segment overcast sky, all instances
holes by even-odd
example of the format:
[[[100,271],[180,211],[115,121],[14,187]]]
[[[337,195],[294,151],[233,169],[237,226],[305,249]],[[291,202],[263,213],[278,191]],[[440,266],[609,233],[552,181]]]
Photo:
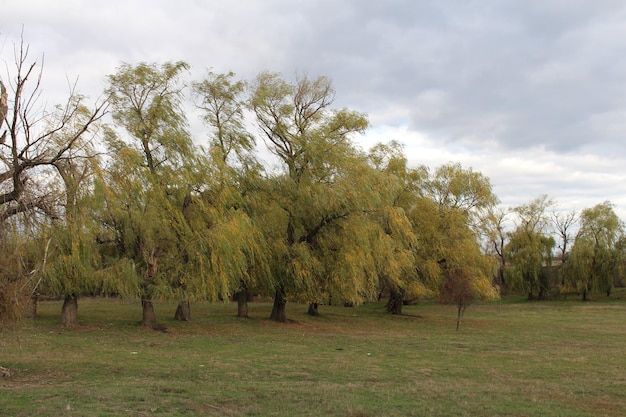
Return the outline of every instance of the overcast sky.
[[[19,42],[21,31],[34,59],[45,53],[44,96],[67,93],[68,83],[79,77],[78,90],[95,99],[105,86],[105,75],[113,73],[121,61],[130,63],[187,60],[198,79],[208,68],[216,72],[233,71],[243,78],[251,78],[262,70],[279,71],[290,79],[297,70],[310,76],[325,75],[331,78],[337,91],[336,105],[367,113],[372,127],[358,143],[365,148],[379,141],[398,140],[405,145],[410,164],[434,167],[452,161],[487,175],[504,207],[524,204],[541,194],[548,194],[564,209],[583,209],[609,199],[626,221],[626,3],[622,0],[430,0],[180,0],[174,1],[4,0],[0,7],[0,53],[1,77],[6,77],[5,65],[12,69],[14,44]]]

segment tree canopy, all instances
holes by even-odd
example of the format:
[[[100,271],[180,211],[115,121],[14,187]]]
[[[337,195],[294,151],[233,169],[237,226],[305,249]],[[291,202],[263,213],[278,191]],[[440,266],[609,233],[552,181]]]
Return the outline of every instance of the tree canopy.
[[[26,280],[44,294],[64,298],[63,324],[76,325],[77,298],[88,293],[141,299],[143,325],[159,329],[152,304],[156,299],[179,302],[175,318],[189,321],[191,302],[238,299],[240,316],[247,316],[247,302],[254,293],[274,298],[270,319],[285,322],[287,300],[309,303],[309,314],[318,314],[318,306],[327,303],[355,305],[388,297],[387,312],[401,314],[404,303],[427,299],[457,306],[457,329],[465,309],[475,301],[498,298],[499,291],[523,292],[530,298],[543,298],[556,284],[549,278],[558,237],[560,263],[558,290],[577,291],[585,300],[592,291],[610,292],[623,266],[624,227],[609,201],[579,213],[557,213],[547,194],[507,211],[501,207],[487,176],[453,161],[438,167],[410,166],[403,146],[395,140],[364,149],[357,144],[370,125],[365,114],[335,105],[335,91],[329,77],[297,74],[291,80],[278,73],[260,72],[253,80],[239,80],[234,73],[207,72],[201,80],[187,82],[190,66],[185,62],[122,64],[108,78],[103,98],[90,108],[85,98],[73,90],[65,104],[35,117],[33,104],[39,85],[27,88],[35,76],[36,63],[28,64],[27,49],[21,49],[18,57],[12,97],[1,83],[0,116],[4,130],[0,147],[0,244],[7,255],[1,263],[0,304],[7,305],[4,289],[14,282]],[[203,121],[202,135],[196,137],[189,127],[189,98]],[[261,147],[273,157],[270,165],[258,155]],[[515,225],[507,230],[506,222],[512,219]]]

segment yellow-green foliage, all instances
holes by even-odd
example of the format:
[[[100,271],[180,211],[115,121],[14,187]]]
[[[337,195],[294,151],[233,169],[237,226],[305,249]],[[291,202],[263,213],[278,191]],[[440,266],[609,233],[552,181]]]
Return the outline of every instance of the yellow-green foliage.
[[[442,302],[456,304],[460,302],[469,304],[477,299],[492,299],[498,295],[491,282],[494,275],[496,265],[493,260],[482,253],[472,227],[471,214],[467,211],[472,209],[471,201],[491,201],[488,197],[474,198],[458,189],[459,183],[465,185],[465,181],[456,182],[449,179],[450,172],[455,172],[457,168],[449,167],[438,175],[445,173],[446,182],[440,179],[436,184],[437,199],[428,197],[420,198],[409,214],[417,241],[416,264],[427,294],[432,295]],[[445,184],[453,188],[449,193],[445,188]]]
[[[57,296],[79,296],[84,294],[97,292],[102,286],[95,274],[101,265],[101,254],[98,250],[96,241],[97,231],[97,224],[94,215],[97,210],[97,201],[92,191],[94,176],[100,172],[97,160],[77,158],[60,161],[56,166],[63,181],[64,196],[62,206],[64,215],[62,219],[54,219],[42,230],[49,242],[46,258],[46,266],[43,272],[42,288],[47,293]]]
[[[57,255],[54,250],[50,253],[51,258],[45,271],[44,287],[47,292],[59,296],[63,296],[68,294],[79,295],[83,293],[92,292],[99,288],[99,284],[94,278],[95,269],[93,265],[97,264],[97,259],[93,259],[93,254],[78,239],[75,241],[71,241],[66,248],[56,247]]]
[[[375,256],[371,243],[372,234],[377,231],[365,216],[353,216],[342,223],[339,233],[327,233],[320,240],[320,244],[323,249],[327,272],[326,279],[322,280],[322,289],[330,294],[334,300],[353,303],[357,305],[375,296],[379,282]]]
[[[225,296],[239,289],[241,280],[251,287],[258,281],[260,281],[268,274],[265,270],[267,263],[267,257],[263,236],[260,231],[246,214],[242,212],[235,212],[223,222],[217,224],[206,232],[206,243],[209,251],[210,268],[205,279],[213,283],[213,291],[218,290]],[[211,296],[216,296],[215,291]]]
[[[441,296],[446,270],[463,268],[463,276],[471,276],[476,290],[486,296],[489,267],[483,261],[471,226],[476,213],[495,202],[488,179],[455,163],[443,166],[430,175],[426,167],[410,169],[400,143],[378,144],[367,155],[352,142],[354,135],[364,132],[368,125],[365,114],[333,107],[334,91],[329,78],[300,76],[290,83],[277,74],[263,73],[251,84],[249,106],[268,149],[278,157],[279,168],[265,172],[252,153],[255,138],[246,129],[243,95],[246,83],[234,81],[233,74],[208,74],[204,81],[192,84],[209,131],[206,149],[194,146],[181,105],[183,86],[180,76],[189,68],[183,61],[163,64],[122,64],[114,75],[108,76],[113,119],[127,134],[106,137],[111,157],[91,188],[94,202],[79,204],[96,215],[92,225],[67,223],[67,234],[60,228],[54,230],[54,255],[49,266],[48,290],[56,293],[102,291],[106,293],[181,301],[214,300],[245,288],[269,294],[279,292],[295,300],[319,302],[329,299],[357,304],[373,299],[384,289],[417,298]]]
[[[549,260],[554,241],[551,237],[546,237],[541,233],[534,231],[527,231],[519,228],[510,234],[509,241],[506,247],[506,256],[509,261],[511,266],[506,271],[510,288],[530,294],[536,294],[541,291],[541,279],[542,269]]]
[[[94,272],[94,277],[99,283],[102,293],[109,295],[114,295],[126,298],[131,298],[140,297],[139,288],[140,278],[135,263],[130,259],[122,258],[107,266],[104,266]]]
[[[290,252],[286,269],[286,278],[290,280],[295,288],[296,294],[301,293],[307,299],[314,300],[321,296],[318,283],[325,273],[322,264],[311,249],[308,244],[302,242],[290,246]]]

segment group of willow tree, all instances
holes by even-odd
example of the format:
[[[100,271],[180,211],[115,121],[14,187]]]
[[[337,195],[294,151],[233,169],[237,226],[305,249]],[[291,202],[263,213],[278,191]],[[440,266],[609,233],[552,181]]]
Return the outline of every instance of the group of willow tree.
[[[184,62],[122,64],[109,76],[102,98],[92,105],[73,89],[64,105],[48,108],[40,102],[41,67],[28,61],[28,49],[21,46],[15,49],[15,73],[2,88],[0,166],[0,312],[4,320],[16,319],[28,299],[43,295],[64,298],[60,321],[67,326],[76,325],[79,296],[97,294],[141,300],[143,326],[158,328],[152,302],[163,300],[178,302],[175,318],[189,321],[193,302],[236,298],[239,316],[247,316],[247,303],[253,293],[274,298],[270,319],[285,322],[287,300],[309,303],[309,314],[318,315],[318,304],[360,304],[386,295],[388,312],[399,315],[406,300],[433,299],[457,306],[459,321],[466,307],[476,299],[494,299],[502,288],[540,296],[546,288],[545,269],[554,251],[555,242],[547,228],[550,203],[545,196],[515,210],[519,225],[511,232],[504,227],[509,212],[498,208],[488,177],[451,162],[432,171],[423,166],[409,167],[402,146],[393,141],[364,150],[354,141],[369,128],[365,114],[333,106],[334,91],[329,78],[298,76],[289,81],[279,74],[263,72],[251,81],[238,80],[234,74],[207,73],[203,80],[186,83],[189,66]],[[621,263],[622,225],[608,202],[580,214],[580,230],[570,251],[568,246],[577,215],[552,215],[563,237],[563,288],[574,288],[585,296],[595,289],[610,290]],[[188,101],[202,116],[204,137],[192,137],[187,116]],[[272,166],[266,166],[256,151],[262,145],[273,155]]]
[[[511,209],[509,213],[500,210],[490,213],[491,244],[503,267],[498,275],[501,285],[526,294],[529,299],[539,299],[564,293],[578,293],[585,302],[592,293],[604,293],[609,297],[614,286],[624,286],[624,273],[626,246],[623,223],[614,211],[611,203],[607,201],[579,212],[573,211],[566,212],[554,210],[555,202],[542,194],[527,204]],[[510,212],[516,216],[516,228],[507,232],[503,231],[504,220]]]

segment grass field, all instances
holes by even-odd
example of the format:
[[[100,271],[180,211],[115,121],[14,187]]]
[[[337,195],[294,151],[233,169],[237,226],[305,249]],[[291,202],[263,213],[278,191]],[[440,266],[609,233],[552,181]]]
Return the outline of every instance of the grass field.
[[[385,315],[383,304],[351,308],[320,306],[321,317],[307,317],[304,305],[289,304],[287,311],[292,323],[282,324],[267,321],[271,305],[257,302],[250,305],[251,319],[235,318],[236,304],[200,304],[192,306],[193,323],[173,322],[174,305],[156,304],[156,312],[167,333],[148,331],[136,326],[141,313],[139,304],[114,300],[86,299],[79,300],[80,329],[64,330],[59,325],[60,302],[40,303],[38,319],[25,321],[20,329],[0,332],[0,366],[12,368],[14,376],[0,379],[0,415],[8,416],[474,416],[626,416],[626,301],[614,298],[610,301],[566,301],[533,303],[512,299],[470,307],[459,332],[455,331],[455,307],[426,304],[405,307],[406,316]]]

